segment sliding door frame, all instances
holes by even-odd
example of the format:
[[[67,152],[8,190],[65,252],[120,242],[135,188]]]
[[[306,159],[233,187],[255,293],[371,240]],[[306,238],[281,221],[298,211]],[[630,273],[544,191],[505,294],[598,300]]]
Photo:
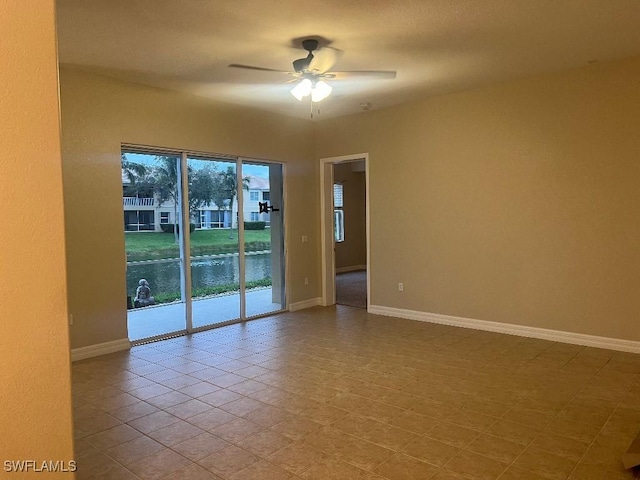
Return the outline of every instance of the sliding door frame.
[[[274,161],[245,157],[238,157],[238,165],[237,170],[238,174],[237,183],[240,187],[242,184],[242,170],[241,165],[248,163],[267,165],[280,165],[281,169],[281,184],[282,192],[281,196],[282,226],[282,261],[284,264],[284,268],[281,267],[281,273],[284,284],[284,291],[281,305],[281,309],[265,313],[261,313],[249,316],[246,315],[246,289],[244,288],[246,280],[244,266],[246,258],[245,255],[244,232],[244,220],[242,223],[242,234],[240,234],[240,224],[239,227],[239,241],[242,247],[241,253],[240,257],[242,261],[241,290],[241,311],[242,317],[246,320],[259,318],[270,315],[283,312],[288,311],[289,307],[288,283],[289,277],[289,267],[287,254],[288,234],[286,215],[287,210],[286,206],[287,192],[285,179],[287,166],[285,162]],[[238,210],[243,212],[243,220],[244,218],[244,191],[239,187],[238,198],[239,205]]]
[[[236,193],[238,205],[237,219],[238,225],[238,242],[239,264],[240,279],[239,283],[240,293],[240,320],[246,320],[246,270],[245,272],[246,262],[245,254],[244,203],[243,174],[242,168],[243,159],[239,156],[236,161],[236,179],[237,191]],[[233,217],[231,220],[233,226]]]
[[[180,230],[182,233],[179,237],[180,241],[181,273],[181,291],[182,299],[185,305],[185,315],[186,329],[189,333],[193,331],[192,306],[192,293],[191,269],[190,226],[188,195],[188,179],[187,152],[180,152],[180,174],[178,182],[178,190],[181,200],[179,203],[178,214],[180,221]],[[186,216],[183,212],[187,212]]]
[[[178,179],[178,190],[181,200],[178,204],[178,213],[182,235],[179,236],[181,287],[181,295],[185,308],[185,319],[186,329],[143,339],[132,341],[134,345],[208,330],[228,325],[235,324],[287,311],[288,307],[288,277],[286,211],[286,185],[285,178],[286,166],[284,162],[229,155],[178,149],[172,149],[134,144],[122,143],[121,152],[174,156],[179,158],[180,172]],[[238,241],[240,314],[239,318],[194,328],[193,323],[191,263],[189,203],[188,190],[188,167],[187,162],[190,157],[203,160],[226,160],[235,161],[238,190],[236,194],[238,205],[237,219],[238,229]],[[282,254],[284,282],[284,289],[282,309],[246,317],[246,274],[244,214],[244,192],[242,186],[243,171],[242,166],[245,162],[263,164],[280,164],[282,171],[282,209],[284,214],[282,218],[283,244]],[[232,208],[231,226],[234,221]]]

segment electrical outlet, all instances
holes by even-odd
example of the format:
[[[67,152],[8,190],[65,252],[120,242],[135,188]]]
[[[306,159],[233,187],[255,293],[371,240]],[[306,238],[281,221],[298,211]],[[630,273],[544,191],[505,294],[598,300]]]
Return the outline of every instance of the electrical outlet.
[[[302,243],[307,243],[308,241],[308,236],[306,235],[302,235]]]
[[[403,283],[401,282],[399,283],[398,284],[398,291],[403,292],[404,288]]]
[[[304,279],[304,285],[307,286],[309,285],[309,279],[310,278],[306,277]]]

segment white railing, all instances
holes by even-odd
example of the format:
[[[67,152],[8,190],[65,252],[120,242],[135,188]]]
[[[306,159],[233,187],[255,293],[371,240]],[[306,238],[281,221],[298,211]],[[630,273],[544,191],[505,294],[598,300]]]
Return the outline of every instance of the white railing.
[[[154,198],[150,198],[128,197],[123,197],[123,206],[154,206]]]

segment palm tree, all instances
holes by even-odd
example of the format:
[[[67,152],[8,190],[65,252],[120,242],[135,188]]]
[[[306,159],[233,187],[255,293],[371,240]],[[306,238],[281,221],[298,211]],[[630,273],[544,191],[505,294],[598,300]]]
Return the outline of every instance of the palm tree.
[[[145,175],[147,170],[145,165],[130,161],[126,158],[126,154],[122,153],[121,156],[121,167],[122,171],[129,181],[131,185],[135,184],[137,179]]]
[[[225,198],[229,199],[229,207],[232,213],[233,211],[233,204],[238,191],[237,177],[235,169],[230,165],[225,171],[220,173],[220,187],[226,193]],[[242,177],[242,189],[248,191],[249,189],[250,177]],[[233,219],[232,217],[229,238],[233,238]]]
[[[208,166],[198,169],[187,166],[188,210],[189,220],[197,215],[200,208],[211,204],[214,199],[216,169],[215,166]],[[159,156],[155,158],[159,165],[155,170],[154,188],[160,204],[171,199],[174,205],[174,233],[177,243],[178,239],[178,205],[182,200],[178,190],[178,163],[176,158]]]
[[[174,237],[177,244],[178,242],[178,229],[177,225],[178,217],[178,205],[181,200],[178,191],[178,172],[177,159],[173,157],[157,156],[156,159],[158,165],[155,169],[155,177],[154,181],[155,193],[157,195],[159,204],[169,200],[173,201],[174,207]]]

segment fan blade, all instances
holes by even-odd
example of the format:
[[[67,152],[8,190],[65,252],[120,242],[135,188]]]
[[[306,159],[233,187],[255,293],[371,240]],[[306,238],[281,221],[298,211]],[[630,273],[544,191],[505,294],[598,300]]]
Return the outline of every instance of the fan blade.
[[[314,53],[314,57],[310,63],[308,70],[320,73],[324,73],[333,67],[343,52],[335,48],[327,46],[318,50]]]
[[[337,71],[335,72],[326,72],[324,75],[328,78],[334,78],[338,79],[354,77],[363,76],[381,79],[396,79],[396,71]]]
[[[285,71],[267,68],[238,64],[229,64],[228,67],[245,69],[261,71],[265,71],[278,73],[291,74],[292,72]]]

